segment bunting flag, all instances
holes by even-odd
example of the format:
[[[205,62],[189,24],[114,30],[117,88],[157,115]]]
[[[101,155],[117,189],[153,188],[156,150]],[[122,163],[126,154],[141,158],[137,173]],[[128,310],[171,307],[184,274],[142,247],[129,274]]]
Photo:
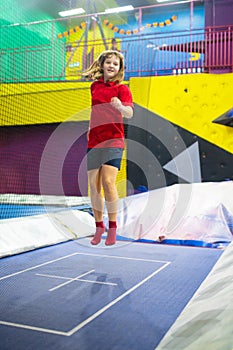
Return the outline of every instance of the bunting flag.
[[[169,19],[168,19],[163,22],[154,22],[150,24],[146,24],[146,25],[139,28],[138,29],[128,30],[121,29],[109,22],[109,20],[104,20],[104,24],[110,29],[117,33],[124,35],[129,35],[136,34],[147,28],[151,28],[160,27],[160,28],[171,25],[173,22],[177,20],[177,16],[175,15],[174,15]]]
[[[77,32],[86,28],[86,22],[82,22],[79,26],[75,26],[77,27],[71,29],[68,31],[62,32],[64,33],[60,33],[56,36],[59,38],[67,37],[72,34],[77,33]]]
[[[177,16],[173,15],[170,19],[168,19],[163,22],[154,22],[146,25],[139,28],[138,29],[128,30],[121,29],[114,25],[106,19],[103,23],[110,29],[117,33],[124,35],[129,35],[136,34],[147,28],[151,28],[160,27],[160,28],[171,25],[173,22],[177,20]],[[79,26],[76,26],[76,27],[62,33],[59,33],[57,37],[60,38],[68,37],[68,36],[86,28],[86,22],[82,22]]]

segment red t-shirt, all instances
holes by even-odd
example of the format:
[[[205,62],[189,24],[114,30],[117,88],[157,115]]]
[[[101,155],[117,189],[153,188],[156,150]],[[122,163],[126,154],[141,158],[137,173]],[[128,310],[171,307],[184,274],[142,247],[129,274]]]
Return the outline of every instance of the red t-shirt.
[[[118,97],[121,101],[123,105],[133,107],[132,96],[128,86],[114,82],[104,82],[103,78],[100,79],[92,83],[91,87],[92,103],[92,107],[90,123],[90,128],[88,144],[88,148],[108,148],[113,147],[120,148],[124,148],[124,128],[122,114],[115,108],[111,104],[112,97]]]

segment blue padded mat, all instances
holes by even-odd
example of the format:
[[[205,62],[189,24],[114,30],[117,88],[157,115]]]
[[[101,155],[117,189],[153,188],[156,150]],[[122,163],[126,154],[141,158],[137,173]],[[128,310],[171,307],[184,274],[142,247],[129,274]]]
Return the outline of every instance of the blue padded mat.
[[[91,349],[98,350],[154,350],[160,341],[177,318],[221,255],[221,250],[176,246],[154,245],[143,243],[127,243],[121,246],[102,248],[88,246],[89,242],[86,238],[78,241],[72,241],[7,258],[1,259],[0,272],[0,293],[1,297],[0,314],[0,326],[1,350],[52,349],[87,350]]]

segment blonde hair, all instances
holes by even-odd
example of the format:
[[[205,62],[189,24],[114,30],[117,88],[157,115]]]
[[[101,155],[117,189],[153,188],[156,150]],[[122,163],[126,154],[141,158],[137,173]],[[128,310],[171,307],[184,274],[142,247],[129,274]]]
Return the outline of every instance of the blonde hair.
[[[124,78],[124,59],[123,55],[119,52],[115,50],[106,50],[99,55],[96,60],[92,63],[90,67],[82,73],[83,76],[92,80],[97,80],[101,77],[103,76],[103,65],[106,59],[113,56],[114,54],[118,59],[119,57],[120,65],[119,71],[118,74],[113,78],[109,80],[111,81],[117,81],[120,83]]]

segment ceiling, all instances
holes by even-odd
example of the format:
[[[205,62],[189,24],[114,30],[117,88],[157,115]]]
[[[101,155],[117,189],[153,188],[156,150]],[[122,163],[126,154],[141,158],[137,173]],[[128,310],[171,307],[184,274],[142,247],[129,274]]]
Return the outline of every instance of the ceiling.
[[[101,12],[105,10],[107,8],[112,8],[120,6],[133,5],[136,9],[136,7],[140,7],[152,5],[157,4],[157,0],[52,0],[52,2],[54,2],[60,5],[69,9],[80,7],[84,8],[89,13],[88,8],[94,10],[95,6],[97,10],[97,12]]]
[[[81,7],[88,13],[94,13],[98,12],[99,13],[104,12],[108,8],[112,8],[120,6],[132,5],[134,8],[154,5],[158,4],[157,0],[36,0],[37,9],[38,8],[47,13],[51,15],[52,17],[57,18],[59,17],[58,12],[61,11],[68,10]]]
[[[76,8],[83,8],[86,14],[104,13],[106,9],[129,5],[131,5],[135,8],[144,7],[148,7],[143,10],[143,15],[152,11],[151,6],[156,5],[160,7],[161,4],[156,0],[12,0],[12,2],[17,3],[19,8],[24,9],[29,9],[36,13],[35,20],[33,18],[32,21],[41,21],[48,18],[43,15],[46,14],[55,19],[61,19],[59,12]],[[108,15],[107,19],[111,21],[111,23],[127,23],[128,16],[135,16],[135,11],[130,11],[128,12],[121,12],[117,14],[116,13]],[[68,29],[74,27],[74,21],[76,26],[77,22],[77,16],[67,17],[65,21],[62,22]],[[171,6],[175,3],[183,2],[185,0],[168,0],[169,2],[163,5],[168,5],[170,2]],[[80,17],[80,21],[85,18],[85,14]],[[0,0],[1,2],[6,0]]]

